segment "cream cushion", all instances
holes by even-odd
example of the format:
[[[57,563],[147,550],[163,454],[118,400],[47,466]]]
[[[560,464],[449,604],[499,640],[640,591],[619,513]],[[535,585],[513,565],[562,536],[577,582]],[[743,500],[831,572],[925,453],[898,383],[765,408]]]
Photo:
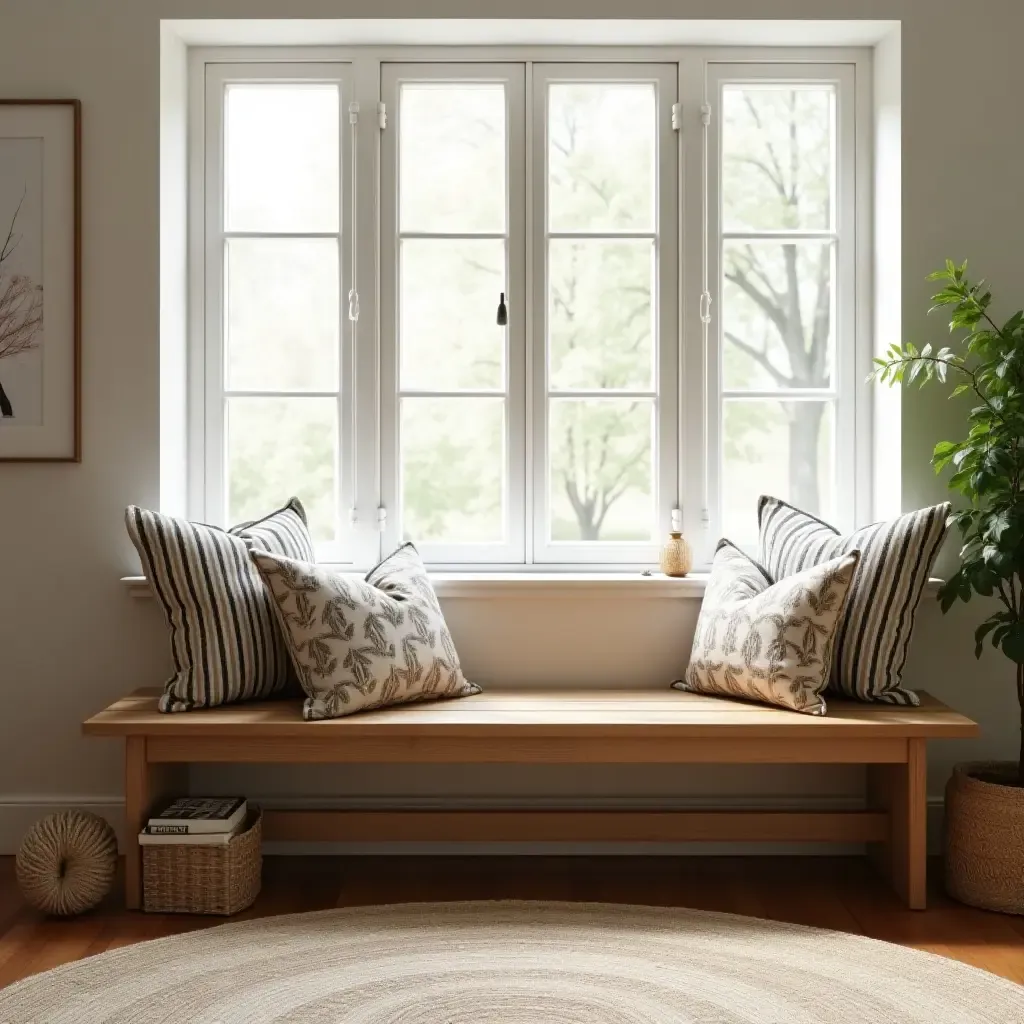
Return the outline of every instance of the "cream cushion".
[[[825,714],[826,708],[823,692],[828,685],[835,637],[859,557],[855,551],[775,583],[764,568],[729,541],[721,541],[716,551],[694,638],[690,661],[684,677],[672,686],[691,692],[748,699],[811,714]]]
[[[387,705],[465,696],[481,691],[463,675],[455,647],[425,568],[414,546],[406,543],[360,580],[321,566],[253,549],[250,554],[270,593],[299,679],[305,693],[304,716],[308,721],[333,718]]]

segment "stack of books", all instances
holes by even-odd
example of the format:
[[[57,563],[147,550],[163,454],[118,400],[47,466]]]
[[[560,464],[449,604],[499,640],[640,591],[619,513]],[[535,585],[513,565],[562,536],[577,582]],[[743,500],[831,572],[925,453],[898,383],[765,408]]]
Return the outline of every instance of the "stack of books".
[[[173,800],[148,820],[148,824],[139,835],[139,845],[226,845],[232,837],[244,829],[247,815],[247,801],[240,797],[183,797]]]

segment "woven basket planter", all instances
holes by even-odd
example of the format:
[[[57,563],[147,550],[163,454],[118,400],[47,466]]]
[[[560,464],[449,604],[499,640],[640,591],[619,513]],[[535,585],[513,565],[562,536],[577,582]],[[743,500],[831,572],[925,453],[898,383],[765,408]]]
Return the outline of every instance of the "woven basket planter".
[[[971,762],[957,765],[946,789],[946,839],[945,862],[946,883],[949,894],[960,901],[980,908],[1024,915],[1024,788],[984,780],[977,776],[1016,778],[1017,764],[1010,762]]]
[[[261,888],[261,814],[256,810],[250,817],[245,830],[232,838],[225,846],[174,845],[143,846],[143,907],[146,912],[230,915],[249,907],[255,900]]]

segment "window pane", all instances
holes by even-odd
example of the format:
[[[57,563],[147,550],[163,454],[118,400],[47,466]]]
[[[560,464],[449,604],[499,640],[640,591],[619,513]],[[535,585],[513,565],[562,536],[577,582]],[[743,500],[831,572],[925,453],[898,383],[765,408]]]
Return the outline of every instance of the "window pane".
[[[551,516],[550,529],[552,542],[603,541],[607,542],[652,541],[655,524],[653,470],[653,401],[625,399],[551,399],[549,421]]]
[[[762,494],[777,496],[826,521],[834,520],[834,478],[833,407],[831,403],[813,401],[727,400],[723,410],[723,440],[722,519],[724,535],[739,544],[757,544],[757,499]]]
[[[654,230],[656,143],[656,98],[654,85],[647,83],[570,83],[549,86],[549,229],[555,231]]]
[[[262,517],[294,495],[299,497],[305,507],[314,541],[330,541],[336,536],[337,510],[337,402],[331,398],[229,398],[227,409],[227,467],[230,523]]]
[[[504,398],[402,398],[401,403],[401,478],[403,537],[414,542],[476,543],[504,541],[505,475],[505,423]]]
[[[499,233],[505,231],[506,191],[506,106],[504,85],[497,83],[468,83],[414,83],[402,85],[400,99],[400,229],[404,232]]]
[[[723,224],[726,230],[762,230],[829,229],[833,222],[832,212],[834,181],[835,95],[833,86],[820,84],[725,85],[723,92],[722,158],[723,162],[722,200]]]
[[[338,245],[335,239],[267,239],[235,238],[226,242],[225,294],[227,379],[229,390],[302,391],[334,391],[339,389],[339,284]]]
[[[500,293],[507,290],[505,240],[428,240],[401,241],[400,347],[402,388],[423,390],[504,389],[505,330],[495,323]]]
[[[549,348],[550,386],[555,390],[582,389],[651,389],[654,375],[653,338],[654,244],[648,241],[552,240],[549,244]]]
[[[229,231],[289,232],[327,232],[339,230],[339,89],[333,84],[288,84],[235,84],[227,85],[225,107],[225,205],[226,227]]]
[[[750,242],[726,241],[723,246],[723,276],[722,305],[724,386],[728,389],[829,388],[833,358],[834,315],[833,310],[834,248],[829,242]]]

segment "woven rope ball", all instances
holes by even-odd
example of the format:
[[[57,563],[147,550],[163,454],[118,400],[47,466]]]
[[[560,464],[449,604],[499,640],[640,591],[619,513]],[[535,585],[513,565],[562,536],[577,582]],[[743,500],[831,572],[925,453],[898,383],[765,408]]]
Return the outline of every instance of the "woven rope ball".
[[[25,898],[34,907],[48,914],[62,916],[79,914],[96,906],[112,888],[117,862],[117,845],[115,831],[105,820],[94,814],[81,811],[66,811],[50,815],[35,824],[25,836],[16,858],[16,878]]]

